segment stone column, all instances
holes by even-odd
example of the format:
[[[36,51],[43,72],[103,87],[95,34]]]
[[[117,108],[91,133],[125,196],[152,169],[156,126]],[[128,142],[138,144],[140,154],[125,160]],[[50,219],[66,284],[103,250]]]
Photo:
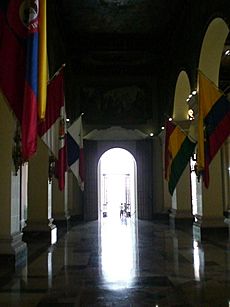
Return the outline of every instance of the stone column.
[[[80,189],[76,178],[73,174],[72,171],[69,171],[68,174],[68,210],[70,217],[71,222],[75,222],[83,219],[83,194]]]
[[[224,219],[223,212],[224,214],[223,197],[223,185],[222,174],[221,159],[220,150],[216,157],[212,162],[210,166],[210,184],[208,189],[203,188],[203,219],[202,224],[206,227],[224,227]]]
[[[49,244],[56,242],[57,230],[56,226],[51,222],[53,222],[52,213],[52,182],[49,182],[48,178],[49,158],[49,153],[47,148],[45,144],[38,138],[38,145],[36,154],[33,156],[29,162],[28,187],[28,216],[27,225],[23,231],[25,235],[25,239],[28,240],[33,237],[34,238],[36,233],[36,238],[40,239],[41,235]]]
[[[21,231],[26,225],[27,217],[28,199],[28,161],[21,166]]]
[[[205,188],[202,182],[202,178],[201,177],[200,187],[195,200],[197,200],[196,209],[194,213],[194,220],[195,218],[193,229],[195,238],[198,240],[202,240],[202,234],[209,234],[213,231],[220,230],[227,231],[227,225],[224,221],[224,195],[223,172],[221,160],[221,155],[219,151],[209,167],[210,179],[209,189]]]
[[[224,189],[223,187],[224,201],[224,206],[225,224],[226,222],[229,226],[230,227],[230,136],[223,146],[223,148],[221,152],[222,156],[222,160],[223,176],[223,183]],[[229,229],[230,232],[230,228]]]
[[[27,260],[27,245],[22,241],[22,237],[20,221],[20,171],[18,171],[16,175],[12,158],[13,141],[15,132],[16,124],[12,113],[0,92],[0,146],[1,150],[0,169],[0,222],[0,255],[1,263],[5,263],[10,265],[12,269],[13,269],[26,264]]]
[[[165,140],[165,131],[163,130],[158,136],[158,137],[153,139],[154,144],[153,147],[153,158],[156,162],[153,162],[153,174],[154,172],[153,181],[153,185],[155,185],[155,188],[153,188],[153,192],[154,204],[156,204],[158,212],[162,214],[161,215],[165,216],[165,219],[169,220],[169,214],[171,210],[172,206],[172,198],[169,192],[168,187],[168,183],[165,179],[164,177],[165,171],[164,152]],[[157,175],[155,175],[155,169],[154,165],[155,163],[157,170],[158,168]],[[161,161],[161,163],[158,162]]]
[[[168,219],[168,210],[170,209],[171,203],[171,197],[169,193],[168,192],[168,188],[167,183],[164,179],[164,167],[163,154],[164,150],[162,145],[164,144],[164,137],[162,135],[158,136],[152,138],[153,144],[153,218],[159,219],[160,218],[169,220]],[[159,161],[163,161],[160,164]]]
[[[68,186],[67,175],[66,173],[65,180],[65,187],[63,191],[60,191],[58,184],[58,180],[55,178],[53,178],[52,185],[52,202],[53,208],[52,206],[54,222],[58,229],[62,227],[66,228],[67,230],[69,217],[67,202],[68,200],[67,194],[68,190]]]
[[[177,224],[181,224],[182,223],[186,225],[192,225],[193,218],[191,206],[191,197],[190,176],[190,166],[188,165],[181,176],[179,180],[173,195],[172,200],[172,207],[170,210],[170,222],[171,226],[177,226]]]

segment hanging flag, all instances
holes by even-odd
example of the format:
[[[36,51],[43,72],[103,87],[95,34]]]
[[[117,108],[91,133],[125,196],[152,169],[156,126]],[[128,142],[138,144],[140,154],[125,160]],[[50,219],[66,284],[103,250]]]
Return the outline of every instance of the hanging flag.
[[[15,10],[16,1],[12,1],[9,5],[6,14],[0,10],[0,88],[13,112],[21,124],[22,120],[22,103],[24,95],[25,65],[26,61],[26,53],[25,38],[27,33],[27,29],[22,22]]]
[[[26,161],[36,152],[37,144],[37,103],[38,51],[38,1],[29,1],[28,3],[21,0],[13,0],[9,2],[7,13],[7,22],[4,27],[3,32],[3,41],[0,56],[0,73],[1,77],[0,84],[2,90],[14,112],[21,124],[22,134],[22,158]]]
[[[81,190],[83,191],[84,189],[84,163],[83,142],[83,134],[82,119],[82,115],[68,128],[67,133],[67,155],[68,165],[77,179]]]
[[[198,171],[202,174],[204,183],[207,189],[209,185],[209,166],[214,157],[224,142],[230,135],[230,103],[225,94],[211,81],[206,77],[203,73],[199,72],[198,77],[199,91],[198,89],[199,104],[198,127],[198,140],[197,161]]]
[[[54,77],[50,82],[47,87],[47,104],[45,120],[38,123],[38,134],[50,150],[54,156],[56,160],[56,172],[59,182],[59,189],[62,190],[64,189],[65,181],[65,172],[67,168],[66,147],[66,136],[65,119],[64,88],[63,67],[56,73]]]
[[[64,89],[63,70],[60,70],[55,76],[49,83],[47,87],[47,104],[45,120],[38,123],[38,134],[56,158],[58,158],[58,153],[59,147],[58,143],[59,131],[60,120],[61,114],[61,108],[64,108]]]
[[[47,63],[46,32],[46,1],[40,1],[41,6],[39,8],[39,0],[26,1],[18,0],[10,0],[7,13],[7,25],[4,29],[4,33],[3,48],[0,48],[0,56],[2,60],[0,62],[0,85],[2,90],[14,112],[21,124],[22,136],[22,155],[24,160],[28,160],[36,151],[37,147],[37,117],[44,118],[45,107],[46,103],[47,78],[48,74]]]
[[[165,127],[165,178],[168,182],[168,186],[170,194],[172,195],[179,180],[184,170],[189,162],[192,155],[195,149],[196,144],[193,139],[192,139],[175,124],[171,121],[167,121]]]
[[[46,8],[46,0],[42,0],[39,4],[40,4],[39,11],[39,81],[38,102],[38,115],[39,119],[45,119],[46,103],[47,88],[48,76],[48,68],[47,47],[47,27]]]
[[[38,56],[39,34],[38,32],[39,28],[38,20],[39,8],[39,0],[35,0],[30,2],[29,0],[27,10],[29,10],[28,17],[28,25],[27,23],[28,31],[27,41],[26,60],[26,70],[24,91],[24,95],[22,115],[22,157],[25,162],[36,152],[37,148],[37,122],[38,94]],[[23,7],[24,3],[20,6]]]

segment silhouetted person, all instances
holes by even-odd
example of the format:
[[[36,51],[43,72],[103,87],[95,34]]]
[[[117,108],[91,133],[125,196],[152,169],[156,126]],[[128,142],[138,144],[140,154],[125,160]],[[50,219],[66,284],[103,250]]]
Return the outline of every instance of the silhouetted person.
[[[123,217],[124,209],[123,203],[121,203],[120,208],[120,218],[122,218]]]

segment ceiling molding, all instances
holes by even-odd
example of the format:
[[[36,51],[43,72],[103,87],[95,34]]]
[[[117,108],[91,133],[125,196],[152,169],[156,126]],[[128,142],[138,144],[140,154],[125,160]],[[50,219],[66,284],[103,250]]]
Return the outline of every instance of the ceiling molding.
[[[112,127],[105,129],[95,129],[89,133],[85,136],[84,135],[84,139],[91,140],[111,141],[118,140],[139,140],[144,139],[148,137],[148,135],[144,133],[137,129],[131,130],[133,129],[126,129],[119,126],[112,126]]]

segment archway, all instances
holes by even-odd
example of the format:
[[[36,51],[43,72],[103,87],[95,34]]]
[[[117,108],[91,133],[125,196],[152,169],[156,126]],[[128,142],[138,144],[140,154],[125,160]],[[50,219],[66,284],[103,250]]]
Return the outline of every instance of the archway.
[[[126,218],[135,219],[137,216],[137,204],[136,181],[136,162],[131,153],[124,149],[120,148],[114,148],[105,152],[101,157],[98,164],[98,213],[99,221],[106,218],[110,220],[110,222],[118,222],[121,218],[120,214],[121,206],[124,211],[122,217]]]
[[[169,194],[168,189],[168,185],[167,181],[164,182],[165,186],[165,198],[168,203],[168,207],[170,208],[170,222],[175,223],[176,219],[181,218],[188,221],[188,222],[192,221],[191,206],[190,176],[190,169],[188,164],[186,168],[183,172],[175,190],[172,197]],[[188,98],[191,93],[191,88],[189,79],[186,71],[182,70],[179,74],[177,80],[175,90],[173,106],[173,121],[176,122],[179,127],[186,132],[189,128],[190,124],[188,117],[188,113],[189,107],[188,102]]]
[[[199,69],[211,80],[218,86],[219,80],[219,73],[221,58],[223,53],[225,41],[228,35],[229,31],[228,25],[226,23],[222,18],[216,18],[211,21],[208,27],[204,37],[201,49],[199,61]]]
[[[99,232],[99,248],[101,256],[100,268],[101,272],[109,287],[120,287],[122,288],[131,284],[135,275],[135,266],[137,261],[136,257],[138,257],[136,242],[138,233],[137,222],[137,215],[136,162],[131,153],[124,149],[120,148],[113,148],[106,151],[101,157],[98,164],[98,202]],[[121,203],[123,212],[120,215]]]
[[[203,188],[202,182],[194,182],[191,188],[195,190],[196,197],[193,201],[193,208],[196,207],[192,214],[196,214],[195,220],[198,230],[203,220],[205,220],[206,227],[214,227],[224,227],[223,208],[228,206],[228,204],[224,202],[224,195],[228,195],[229,187],[224,185],[224,180],[228,175],[226,166],[224,160],[221,156],[221,152],[218,152],[209,167],[210,177],[210,184],[208,189]],[[224,49],[225,42],[229,33],[229,28],[225,21],[221,18],[215,18],[209,24],[202,43],[199,61],[199,70],[207,77],[219,88],[219,75],[221,59]]]

